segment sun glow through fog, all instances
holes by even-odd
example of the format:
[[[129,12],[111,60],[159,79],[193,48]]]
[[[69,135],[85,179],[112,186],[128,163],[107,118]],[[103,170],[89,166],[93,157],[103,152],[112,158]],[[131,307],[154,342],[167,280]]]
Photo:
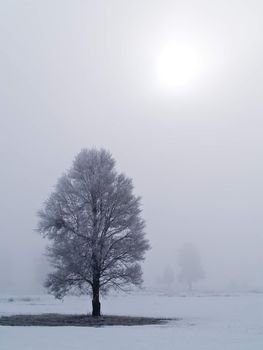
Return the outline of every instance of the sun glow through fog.
[[[157,74],[158,80],[161,86],[166,89],[171,89],[181,91],[189,88],[196,84],[200,77],[202,77],[202,73],[204,69],[204,57],[202,57],[201,51],[189,45],[180,43],[176,44],[170,44],[165,46],[161,52],[158,58],[157,63]]]

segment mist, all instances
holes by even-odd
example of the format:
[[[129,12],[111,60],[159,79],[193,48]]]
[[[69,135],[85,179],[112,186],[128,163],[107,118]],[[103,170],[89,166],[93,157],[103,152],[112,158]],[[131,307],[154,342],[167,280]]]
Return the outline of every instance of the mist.
[[[263,289],[263,278],[261,268],[263,264],[262,246],[263,164],[262,159],[263,143],[262,96],[263,26],[261,18],[263,7],[261,1],[166,1],[64,1],[15,1],[2,2],[0,14],[0,76],[0,160],[1,164],[0,199],[1,236],[0,253],[0,293],[37,293],[43,290],[42,284],[47,266],[44,255],[46,243],[36,232],[37,212],[48,197],[61,174],[69,169],[76,154],[83,148],[102,147],[110,151],[115,159],[118,169],[133,179],[136,194],[142,196],[143,214],[147,224],[147,235],[152,248],[147,254],[143,267],[145,286],[156,286],[158,278],[169,265],[177,274],[178,254],[182,246],[189,242],[197,247],[206,277],[197,284],[201,289],[224,289],[233,283],[244,289]],[[156,67],[159,55],[166,43],[179,39],[199,47],[207,59],[204,71],[188,89],[168,91],[159,84]]]

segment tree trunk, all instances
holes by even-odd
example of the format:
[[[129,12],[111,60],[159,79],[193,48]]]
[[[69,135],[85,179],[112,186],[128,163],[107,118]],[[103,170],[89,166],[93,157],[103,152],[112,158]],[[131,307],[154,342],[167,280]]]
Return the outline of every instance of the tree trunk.
[[[92,308],[92,315],[93,317],[97,317],[101,316],[101,306],[99,298],[99,283],[94,283],[93,287],[93,291]]]

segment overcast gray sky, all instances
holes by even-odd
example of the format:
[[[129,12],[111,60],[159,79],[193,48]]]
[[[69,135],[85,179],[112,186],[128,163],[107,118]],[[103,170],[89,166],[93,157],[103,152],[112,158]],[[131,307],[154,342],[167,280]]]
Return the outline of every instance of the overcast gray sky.
[[[263,68],[263,41],[262,2],[253,0],[191,0],[136,0],[132,1],[46,0],[1,0],[0,5],[0,160],[1,167],[0,195],[0,291],[35,291],[39,281],[37,275],[45,242],[35,232],[37,211],[48,196],[60,175],[69,168],[75,155],[83,148],[104,147],[111,151],[117,162],[118,169],[133,178],[136,193],[142,195],[148,235],[152,246],[144,265],[146,283],[151,284],[168,264],[176,269],[177,252],[185,242],[192,242],[199,250],[207,279],[202,283],[208,288],[225,288],[231,280],[252,288],[263,285],[263,184],[263,121],[262,114]],[[162,58],[167,47],[184,51],[184,47],[190,48],[178,62],[172,56],[173,67]],[[183,78],[190,73],[189,79],[178,85],[164,77],[163,68],[170,77],[180,72]]]

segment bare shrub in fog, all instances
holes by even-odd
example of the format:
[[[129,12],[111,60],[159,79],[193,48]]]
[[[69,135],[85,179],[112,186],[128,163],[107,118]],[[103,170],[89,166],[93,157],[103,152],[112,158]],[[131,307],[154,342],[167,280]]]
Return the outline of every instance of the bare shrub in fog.
[[[178,263],[180,271],[178,277],[179,281],[186,284],[188,286],[189,290],[192,290],[193,283],[197,282],[205,277],[205,274],[203,269],[201,265],[201,260],[198,252],[196,248],[193,244],[189,243],[188,243],[183,245],[183,246],[179,252],[178,259]]]
[[[54,271],[50,273],[46,283],[48,290],[58,298],[63,298],[68,292],[77,291],[83,294],[92,294],[92,316],[100,316],[100,292],[106,292],[111,288],[122,289],[130,285],[140,285],[142,281],[142,272],[139,262],[143,260],[145,252],[150,247],[145,237],[144,228],[145,224],[141,217],[140,198],[133,195],[132,181],[123,174],[118,174],[115,169],[115,162],[110,153],[104,150],[83,150],[77,155],[71,169],[60,178],[53,193],[45,203],[43,208],[39,213],[39,219],[38,231],[50,240],[48,252]]]

